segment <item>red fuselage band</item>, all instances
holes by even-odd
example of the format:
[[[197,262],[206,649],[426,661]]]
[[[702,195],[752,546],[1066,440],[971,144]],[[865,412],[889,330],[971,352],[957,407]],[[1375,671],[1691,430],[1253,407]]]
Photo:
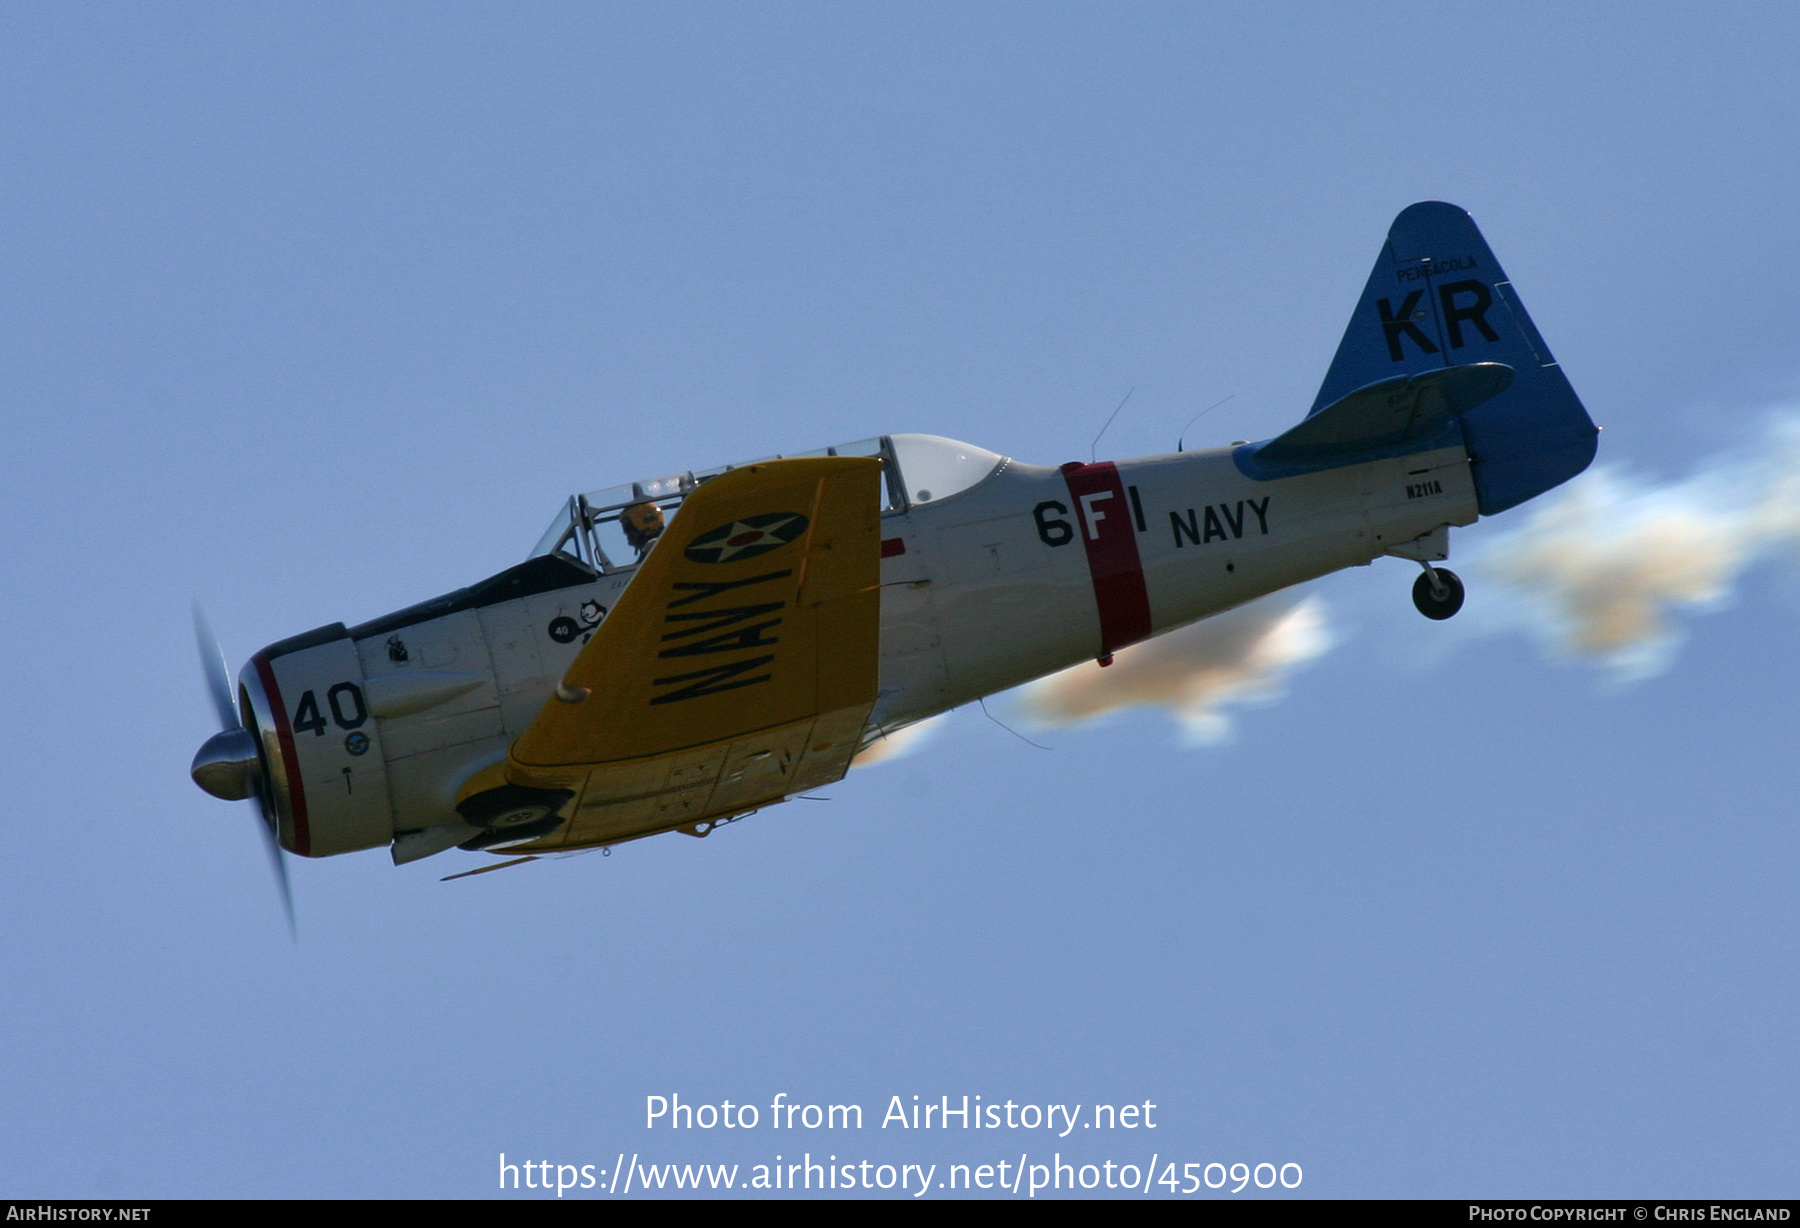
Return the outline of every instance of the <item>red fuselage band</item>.
[[[1092,464],[1069,463],[1061,468],[1070,493],[1076,530],[1085,547],[1101,628],[1100,656],[1148,637],[1153,632],[1150,609],[1133,523],[1133,509],[1116,467],[1111,461]]]

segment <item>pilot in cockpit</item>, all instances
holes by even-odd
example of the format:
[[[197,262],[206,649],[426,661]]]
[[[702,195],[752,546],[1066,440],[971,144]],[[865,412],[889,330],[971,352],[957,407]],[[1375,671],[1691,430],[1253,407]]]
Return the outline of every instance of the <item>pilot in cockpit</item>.
[[[640,560],[648,553],[651,547],[665,529],[665,519],[662,510],[655,502],[645,501],[627,506],[620,515],[620,525],[628,544],[635,549]]]

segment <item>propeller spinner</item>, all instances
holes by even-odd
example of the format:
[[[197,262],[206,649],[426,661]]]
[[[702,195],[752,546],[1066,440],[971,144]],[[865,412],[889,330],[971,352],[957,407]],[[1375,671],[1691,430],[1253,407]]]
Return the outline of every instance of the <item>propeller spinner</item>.
[[[224,657],[197,602],[193,608],[196,639],[207,685],[222,730],[204,742],[191,764],[190,776],[206,793],[226,801],[254,800],[258,807],[265,844],[269,852],[291,932],[296,932],[293,904],[283,853],[276,835],[274,809],[262,786],[262,769],[257,740],[238,717]]]

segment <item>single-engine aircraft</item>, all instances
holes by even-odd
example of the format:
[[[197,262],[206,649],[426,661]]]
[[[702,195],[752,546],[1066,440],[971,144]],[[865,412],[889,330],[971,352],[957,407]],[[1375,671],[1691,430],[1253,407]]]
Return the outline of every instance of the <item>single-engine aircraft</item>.
[[[1465,594],[1447,559],[1450,528],[1503,512],[1579,474],[1595,455],[1597,430],[1467,212],[1430,201],[1397,216],[1312,408],[1299,424],[1268,441],[1128,460],[1040,467],[937,436],[901,433],[803,454],[647,480],[569,497],[526,560],[469,587],[351,627],[336,623],[264,647],[238,675],[235,704],[217,648],[197,622],[221,725],[192,762],[192,779],[219,799],[257,801],[284,892],[283,850],[311,858],[388,846],[397,865],[455,848],[520,856],[592,848],[675,830],[692,835],[842,778],[858,750],[906,725],[1126,646],[1328,572],[1390,556],[1420,564],[1412,600],[1429,619],[1453,616]]]

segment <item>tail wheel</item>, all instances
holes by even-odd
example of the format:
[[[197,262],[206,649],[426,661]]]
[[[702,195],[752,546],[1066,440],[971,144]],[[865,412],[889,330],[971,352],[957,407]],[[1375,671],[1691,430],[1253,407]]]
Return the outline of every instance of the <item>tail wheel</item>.
[[[1416,580],[1412,590],[1413,601],[1417,609],[1427,618],[1440,621],[1454,616],[1462,607],[1465,597],[1464,585],[1453,571],[1439,567],[1422,573]]]

